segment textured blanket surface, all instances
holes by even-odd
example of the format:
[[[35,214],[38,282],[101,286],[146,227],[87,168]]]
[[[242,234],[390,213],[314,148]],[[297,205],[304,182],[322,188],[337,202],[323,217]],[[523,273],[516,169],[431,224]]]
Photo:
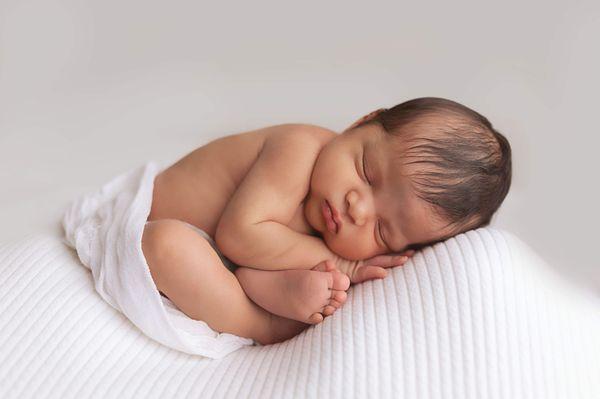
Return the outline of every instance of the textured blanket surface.
[[[561,281],[527,246],[506,232],[485,228],[463,234],[417,253],[405,266],[393,269],[386,279],[352,286],[347,304],[331,318],[284,343],[268,346],[246,346],[218,360],[182,353],[150,339],[97,294],[90,271],[81,265],[76,254],[57,237],[40,235],[0,245],[0,398],[102,398],[239,397],[411,398],[600,398],[600,325],[598,300]]]

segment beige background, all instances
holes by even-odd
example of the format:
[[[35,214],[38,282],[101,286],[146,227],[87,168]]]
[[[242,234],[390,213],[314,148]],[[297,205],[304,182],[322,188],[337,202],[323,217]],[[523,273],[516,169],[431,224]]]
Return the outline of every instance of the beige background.
[[[542,1],[486,4],[398,2],[310,2],[211,2],[0,0],[0,242],[34,232],[58,232],[58,217],[70,199],[149,159],[169,163],[215,137],[277,123],[306,122],[341,130],[367,112],[417,97],[436,96],[454,99],[482,113],[511,140],[514,152],[514,185],[494,224],[518,235],[561,273],[600,292],[599,248],[598,127],[600,80],[600,3],[591,0],[561,4]]]

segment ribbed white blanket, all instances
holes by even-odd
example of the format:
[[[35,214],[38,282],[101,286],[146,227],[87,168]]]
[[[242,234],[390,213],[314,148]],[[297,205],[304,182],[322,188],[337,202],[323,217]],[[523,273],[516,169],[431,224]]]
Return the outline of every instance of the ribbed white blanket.
[[[351,287],[347,304],[331,318],[288,341],[277,345],[244,347],[217,361],[172,350],[146,337],[131,322],[101,299],[94,289],[92,275],[80,263],[76,254],[57,237],[37,236],[0,246],[0,398],[175,398],[186,397],[217,398],[286,398],[290,397],[355,398],[591,398],[600,398],[600,325],[598,300],[564,283],[525,245],[508,233],[488,228],[466,233],[418,253],[405,266],[393,269],[388,278]]]

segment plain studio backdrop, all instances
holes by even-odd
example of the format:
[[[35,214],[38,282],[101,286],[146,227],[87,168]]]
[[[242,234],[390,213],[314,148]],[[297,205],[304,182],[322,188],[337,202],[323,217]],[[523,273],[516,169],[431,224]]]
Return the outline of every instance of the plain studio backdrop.
[[[0,0],[0,242],[33,233],[60,233],[59,218],[68,201],[149,160],[171,163],[213,138],[275,124],[297,122],[316,124],[340,131],[368,112],[418,97],[433,96],[453,99],[485,115],[512,143],[514,175],[512,188],[493,225],[517,234],[563,275],[600,292],[599,248],[598,129],[600,78],[600,5],[597,1],[565,2],[508,2],[462,4],[455,2],[222,2]]]

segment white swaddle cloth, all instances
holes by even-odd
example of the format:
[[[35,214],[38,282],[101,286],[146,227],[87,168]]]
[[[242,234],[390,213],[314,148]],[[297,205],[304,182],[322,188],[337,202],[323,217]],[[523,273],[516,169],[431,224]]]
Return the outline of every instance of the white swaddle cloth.
[[[203,321],[193,320],[176,308],[170,300],[160,295],[152,278],[142,250],[142,233],[151,208],[154,178],[162,170],[156,162],[149,162],[143,166],[118,176],[107,183],[98,191],[79,198],[70,205],[62,220],[67,244],[75,249],[82,263],[91,269],[96,289],[103,299],[126,316],[148,336],[169,347],[188,353],[214,358],[220,358],[245,345],[252,344],[252,340],[225,333],[219,333],[213,330]]]

